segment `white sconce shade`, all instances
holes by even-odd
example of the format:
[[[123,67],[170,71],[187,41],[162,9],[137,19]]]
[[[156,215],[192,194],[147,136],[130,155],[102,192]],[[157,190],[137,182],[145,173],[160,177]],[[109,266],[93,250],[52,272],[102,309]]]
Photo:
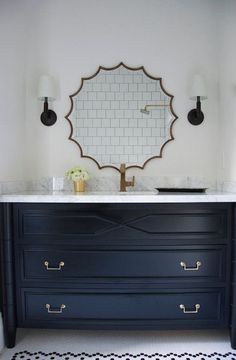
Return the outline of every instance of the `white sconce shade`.
[[[190,92],[190,99],[193,100],[197,100],[197,97],[200,97],[200,100],[204,100],[207,99],[207,93],[206,84],[204,79],[201,75],[197,74],[195,76],[194,74],[193,83]]]
[[[38,93],[38,99],[44,101],[45,98],[48,98],[49,101],[52,101],[56,99],[56,92],[55,85],[54,81],[52,77],[47,75],[42,75],[39,80]]]

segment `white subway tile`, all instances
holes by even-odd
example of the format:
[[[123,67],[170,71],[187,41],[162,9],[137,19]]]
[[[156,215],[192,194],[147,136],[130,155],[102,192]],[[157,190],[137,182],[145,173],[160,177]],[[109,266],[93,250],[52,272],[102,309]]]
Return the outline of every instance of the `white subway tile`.
[[[134,146],[133,148],[134,154],[138,154],[136,155],[141,154],[142,154],[142,146]]]
[[[138,138],[136,137],[129,137],[129,145],[137,145],[138,141]]]
[[[154,137],[148,137],[147,140],[147,145],[155,145],[156,143],[156,138]]]
[[[103,83],[102,85],[102,89],[101,90],[105,92],[107,92],[111,91],[111,85],[108,83]]]
[[[129,127],[136,128],[137,128],[138,123],[137,119],[132,118],[130,119],[129,120]]]
[[[88,135],[88,129],[86,128],[78,128],[78,136],[79,136],[83,137]]]
[[[128,92],[128,84],[124,83],[122,84],[120,84],[120,92],[124,92],[122,93],[127,92]]]
[[[119,145],[120,145],[120,141],[118,140],[121,138],[117,137],[112,137],[110,138],[111,142],[111,145],[116,145],[114,146]]]
[[[122,118],[124,114],[124,111],[119,109],[120,110],[115,110],[115,116],[118,120],[118,118]]]
[[[120,156],[118,155],[112,155],[111,158],[111,164],[116,164],[116,165],[121,163],[120,160]]]
[[[106,132],[105,128],[98,128],[97,131],[97,136],[105,137],[106,136]]]
[[[94,101],[92,100],[97,100],[97,93],[93,91],[94,92],[88,92],[88,100]]]
[[[97,117],[97,113],[96,110],[88,110],[88,118],[96,118]]]
[[[104,118],[106,113],[105,114],[105,110],[97,110],[97,117],[100,118]]]
[[[151,147],[149,146],[143,146],[143,154],[146,154],[151,156],[152,155],[151,151]]]
[[[106,147],[106,153],[108,154],[112,154],[110,155],[115,154],[116,154],[116,147],[114,146],[110,146],[112,145]]]
[[[143,100],[142,92],[136,92],[132,93],[133,95],[133,100]]]
[[[111,118],[111,122],[110,127],[115,128],[117,128],[119,125],[119,120],[115,118]]]
[[[130,73],[129,75],[125,75],[124,78],[124,83],[132,83],[133,81],[133,77]]]
[[[133,164],[137,164],[137,155],[129,155],[129,163]]]
[[[129,126],[128,123],[128,119],[120,119],[120,128],[127,128]]]
[[[95,137],[93,137],[93,145],[101,145],[102,144],[101,137],[97,136]]]
[[[133,93],[131,92],[125,92],[124,95],[124,99],[127,100],[133,100]]]
[[[124,146],[124,153],[130,155],[128,154],[133,154],[133,146]]]
[[[88,136],[91,137],[95,137],[97,134],[97,129],[95,128],[89,128],[88,131]]]
[[[148,84],[147,85],[147,91],[153,92],[156,91],[156,85],[154,83],[150,83]]]
[[[115,93],[113,92],[109,92],[105,93],[106,95],[106,100],[111,101],[113,101],[115,98]]]
[[[149,128],[143,128],[143,136],[146,137],[151,136],[151,129]]]
[[[141,92],[146,92],[147,85],[144,83],[140,83],[142,84],[138,84],[138,91]]]
[[[110,119],[115,117],[115,110],[106,110],[106,118],[110,118]]]
[[[102,145],[110,145],[111,144],[110,139],[110,137],[105,136],[103,137],[102,138]],[[104,129],[105,131],[107,130],[105,129]]]
[[[133,133],[133,135],[137,137],[142,136],[142,128],[134,128]]]
[[[124,129],[119,127],[118,126],[115,130],[115,136],[123,136],[124,134]]]
[[[133,110],[124,110],[124,118],[128,118],[128,119],[133,117]]]
[[[136,101],[129,101],[129,109],[132,109],[137,110],[138,108],[138,102]]]
[[[126,154],[121,154],[119,157],[119,164],[124,163],[128,163],[129,161],[129,156]]]
[[[86,109],[90,110],[92,107],[92,101],[84,101],[83,104],[83,108]]]
[[[146,145],[147,141],[146,137],[138,137],[138,145]]]
[[[84,144],[85,146],[92,145],[93,141],[92,137],[84,137],[83,142],[84,140]]]
[[[115,100],[124,100],[124,93],[122,92],[116,92],[115,95]]]
[[[143,92],[143,100],[150,101],[152,100],[152,93],[150,92]]]
[[[124,131],[125,136],[132,137],[133,135],[133,128],[126,128],[124,129],[125,133]]]
[[[101,92],[97,92],[97,100],[101,100],[99,101],[104,100],[106,99],[106,93],[104,92],[99,91]]]
[[[102,119],[102,127],[106,129],[110,128],[110,122],[111,122],[109,118],[106,118]]]
[[[120,145],[129,145],[129,137],[120,137],[119,140]]]
[[[123,83],[124,83],[124,76],[122,75],[115,75],[115,82],[120,84]]]
[[[106,136],[109,136],[110,137],[115,135],[115,129],[113,128],[106,128]]]
[[[110,91],[114,92],[118,92],[119,90],[119,84],[113,83],[115,84],[110,84]]]
[[[129,102],[127,101],[120,101],[120,109],[129,109]]]
[[[101,128],[102,124],[102,120],[98,118],[92,120],[94,121],[91,123],[93,123],[93,127],[96,128]]]
[[[102,104],[102,109],[110,109],[110,102],[108,101],[103,101]]]
[[[101,104],[102,106],[101,101],[93,101],[92,106],[93,109],[101,109]]]
[[[129,85],[129,92],[137,92],[138,88],[138,85],[134,83],[130,84]]]
[[[142,83],[143,79],[142,75],[135,75],[133,76],[134,82],[135,83]]]
[[[155,100],[160,101],[161,99],[160,92],[152,92],[152,100]]]

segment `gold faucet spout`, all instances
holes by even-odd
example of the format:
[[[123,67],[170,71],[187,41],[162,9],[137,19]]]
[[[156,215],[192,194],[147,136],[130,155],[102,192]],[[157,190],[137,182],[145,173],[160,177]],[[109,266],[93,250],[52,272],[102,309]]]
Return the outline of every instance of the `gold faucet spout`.
[[[120,192],[126,192],[126,187],[130,186],[134,186],[135,182],[135,176],[133,176],[132,181],[126,181],[126,164],[122,163],[120,166]]]

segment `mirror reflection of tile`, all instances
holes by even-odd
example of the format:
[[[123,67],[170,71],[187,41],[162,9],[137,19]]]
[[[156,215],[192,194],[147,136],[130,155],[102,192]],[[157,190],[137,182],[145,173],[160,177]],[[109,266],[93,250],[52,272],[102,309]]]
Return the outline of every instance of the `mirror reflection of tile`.
[[[142,165],[149,157],[160,155],[160,150],[163,145],[170,137],[170,124],[175,119],[170,110],[170,96],[166,95],[161,88],[160,81],[149,78],[142,70],[133,71],[124,67],[120,67],[111,71],[101,70],[98,75],[89,80],[84,81],[81,91],[75,96],[74,101],[75,105],[72,113],[70,117],[72,121],[75,134],[74,137],[83,149],[84,155],[88,155],[94,157],[101,165],[125,163],[131,165],[139,164]]]

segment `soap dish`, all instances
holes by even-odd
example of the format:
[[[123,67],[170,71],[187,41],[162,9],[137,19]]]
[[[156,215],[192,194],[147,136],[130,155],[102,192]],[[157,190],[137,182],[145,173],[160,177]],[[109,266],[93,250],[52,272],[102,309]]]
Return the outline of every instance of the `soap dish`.
[[[159,191],[157,192],[164,193],[162,192],[169,193],[203,193],[208,189],[206,188],[171,188],[157,187],[159,188],[154,188]]]

